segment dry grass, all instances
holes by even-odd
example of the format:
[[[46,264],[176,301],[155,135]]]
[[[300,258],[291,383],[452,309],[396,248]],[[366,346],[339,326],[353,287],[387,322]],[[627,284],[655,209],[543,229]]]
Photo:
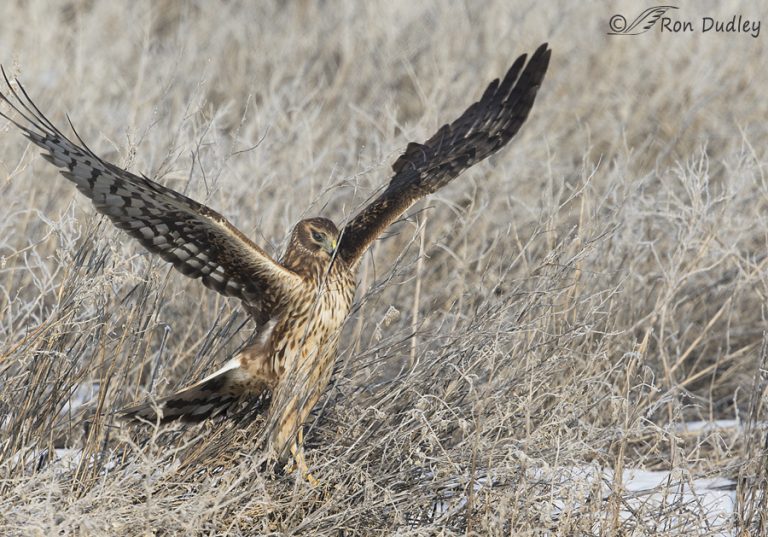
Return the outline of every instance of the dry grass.
[[[511,146],[423,204],[376,247],[362,267],[356,311],[345,327],[336,376],[307,435],[309,461],[323,484],[320,490],[263,468],[254,421],[247,411],[231,419],[189,428],[127,428],[112,416],[115,408],[196,380],[230,355],[251,331],[240,306],[171,271],[115,230],[8,125],[0,124],[0,189],[5,215],[0,222],[0,526],[4,535],[106,535],[403,534],[711,535],[766,529],[766,356],[768,112],[765,39],[740,34],[605,36],[607,20],[617,9],[580,3],[462,2],[134,3],[74,2],[32,2],[5,5],[0,22],[0,59],[58,124],[67,111],[90,146],[114,162],[145,173],[218,209],[259,242],[278,252],[291,225],[305,215],[322,214],[343,222],[388,177],[389,165],[409,140],[420,140],[458,113],[519,54],[549,40],[555,55],[529,122]],[[621,477],[624,469],[671,470],[678,481],[718,475],[737,480],[735,515],[708,527],[688,504],[635,502]],[[761,14],[750,5],[692,2],[680,7],[687,17]],[[741,427],[685,433],[681,423],[738,417]],[[578,477],[578,468],[614,470],[606,489]],[[53,454],[74,453],[74,460],[58,460]]]

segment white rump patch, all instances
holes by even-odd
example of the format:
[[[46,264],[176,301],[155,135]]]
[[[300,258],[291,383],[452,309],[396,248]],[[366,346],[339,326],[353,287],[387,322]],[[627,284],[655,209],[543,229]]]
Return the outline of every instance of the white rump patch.
[[[240,368],[241,366],[240,358],[237,356],[226,362],[224,366],[212,374],[199,381],[196,385],[201,385],[209,381],[226,373]]]

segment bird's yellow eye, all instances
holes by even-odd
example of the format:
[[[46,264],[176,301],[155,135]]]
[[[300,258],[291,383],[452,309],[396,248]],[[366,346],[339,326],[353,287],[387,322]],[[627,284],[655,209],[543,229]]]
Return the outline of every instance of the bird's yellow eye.
[[[323,241],[323,237],[322,236],[319,232],[315,231],[312,231],[312,236],[313,240],[317,242],[321,242]]]

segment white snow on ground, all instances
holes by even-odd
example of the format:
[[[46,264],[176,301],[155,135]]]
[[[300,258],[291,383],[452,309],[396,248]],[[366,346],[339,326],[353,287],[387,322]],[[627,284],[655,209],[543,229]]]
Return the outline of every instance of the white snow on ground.
[[[90,403],[96,399],[101,385],[97,382],[79,384],[73,392],[69,399],[62,409],[62,415],[66,415],[75,412],[85,405]]]
[[[551,488],[551,495],[541,505],[543,518],[555,520],[565,517],[579,518],[589,514],[594,506],[595,495],[599,494],[600,510],[607,513],[611,496],[615,489],[619,494],[620,520],[633,535],[631,528],[642,528],[639,534],[670,531],[691,534],[706,531],[708,535],[734,536],[735,532],[731,524],[736,502],[735,481],[723,477],[695,478],[680,471],[650,471],[630,468],[623,471],[620,482],[614,482],[614,470],[583,465],[583,467],[555,467],[531,469],[527,473],[527,482]],[[456,481],[440,487],[439,496],[432,504],[430,513],[422,513],[434,521],[460,513],[467,503],[466,479]],[[474,494],[478,497],[500,484],[489,476],[484,475],[473,480]],[[423,478],[431,479],[428,471]]]
[[[432,511],[429,515],[434,519],[438,519],[445,516],[449,516],[459,511],[465,507],[468,501],[467,495],[463,494],[465,485],[457,481],[440,488],[440,498],[432,503]],[[493,486],[492,479],[486,476],[483,476],[474,478],[473,485],[473,489],[476,494]]]
[[[621,504],[620,520],[636,524],[649,530],[668,531],[673,528],[685,531],[722,529],[720,535],[734,535],[730,525],[736,502],[735,481],[723,477],[696,478],[682,471],[650,471],[631,468],[623,470],[620,481],[616,481],[613,469],[586,467],[554,468],[534,472],[540,482],[549,482],[555,485],[554,490],[569,490],[569,497],[554,498],[552,516],[556,518],[577,513],[598,491],[602,500],[608,501],[614,492],[618,492]],[[657,521],[665,525],[655,528]],[[657,520],[653,518],[652,514],[659,514]]]
[[[52,453],[45,449],[33,451],[27,451],[23,453],[16,453],[10,460],[10,465],[24,464],[29,471],[41,471],[47,468],[52,468],[56,475],[62,475],[76,471],[82,460],[82,449],[78,448],[55,448]],[[109,459],[104,466],[104,471],[108,471],[114,469],[117,465],[117,459],[114,452],[110,452]],[[94,462],[96,456],[92,455],[90,458],[90,463]]]
[[[100,386],[100,382],[89,382],[87,383],[82,383],[72,390],[69,400],[64,403],[60,415],[63,417],[72,416],[84,406],[93,403],[98,397]],[[10,423],[10,412],[0,418],[0,431],[3,431],[6,426]]]
[[[693,421],[680,424],[676,429],[677,432],[700,433],[728,430],[732,430],[743,431],[748,424],[738,419],[728,419],[726,420],[698,421]],[[759,422],[756,424],[749,424],[754,428],[762,430],[768,428],[768,422]]]
[[[551,467],[528,469],[525,480],[552,492],[542,505],[543,518],[582,517],[596,501],[601,502],[603,510],[611,507],[610,503],[613,498],[618,498],[619,518],[627,528],[636,528],[642,532],[678,532],[692,534],[706,531],[708,535],[736,536],[733,524],[736,502],[736,482],[726,477],[697,477],[681,469],[664,471],[629,468],[623,470],[620,479],[616,479],[614,469],[589,466],[573,467]],[[435,521],[456,514],[465,508],[468,500],[466,493],[468,475],[447,484],[443,483],[436,492],[437,498],[432,502],[430,518]],[[739,420],[728,420],[686,422],[678,427],[677,431],[698,434],[720,430],[741,431],[747,424]],[[485,472],[477,471],[472,482],[474,492],[477,497],[503,484]],[[425,472],[422,477],[425,482],[433,480],[432,472]],[[768,428],[768,423],[759,423],[757,427]],[[505,487],[515,486],[506,482]]]
[[[82,459],[82,450],[80,449],[58,448],[60,449],[55,449],[51,463],[55,466],[57,471],[62,473],[76,470]]]

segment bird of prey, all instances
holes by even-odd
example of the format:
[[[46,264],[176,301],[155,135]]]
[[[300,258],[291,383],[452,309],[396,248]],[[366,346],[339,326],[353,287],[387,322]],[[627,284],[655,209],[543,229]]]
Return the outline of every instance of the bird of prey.
[[[415,202],[437,190],[508,143],[527,118],[548,67],[551,51],[545,42],[527,60],[525,53],[517,58],[501,80],[493,80],[478,101],[423,143],[410,143],[392,166],[394,175],[382,193],[359,212],[341,231],[331,220],[317,216],[296,223],[283,256],[277,262],[217,212],[142,175],[137,175],[99,158],[74,132],[74,140],[66,137],[36,106],[20,83],[12,84],[3,70],[7,94],[0,93],[0,99],[11,108],[1,115],[18,127],[26,137],[44,150],[42,156],[54,165],[118,227],[187,276],[201,280],[206,287],[241,301],[257,326],[257,337],[218,371],[195,384],[160,400],[126,409],[127,415],[152,421],[180,419],[195,421],[220,413],[242,396],[271,396],[265,424],[267,447],[272,455],[284,461],[289,450],[301,475],[314,483],[303,455],[301,428],[331,378],[341,328],[349,313],[356,290],[356,273],[362,257],[374,241]]]

